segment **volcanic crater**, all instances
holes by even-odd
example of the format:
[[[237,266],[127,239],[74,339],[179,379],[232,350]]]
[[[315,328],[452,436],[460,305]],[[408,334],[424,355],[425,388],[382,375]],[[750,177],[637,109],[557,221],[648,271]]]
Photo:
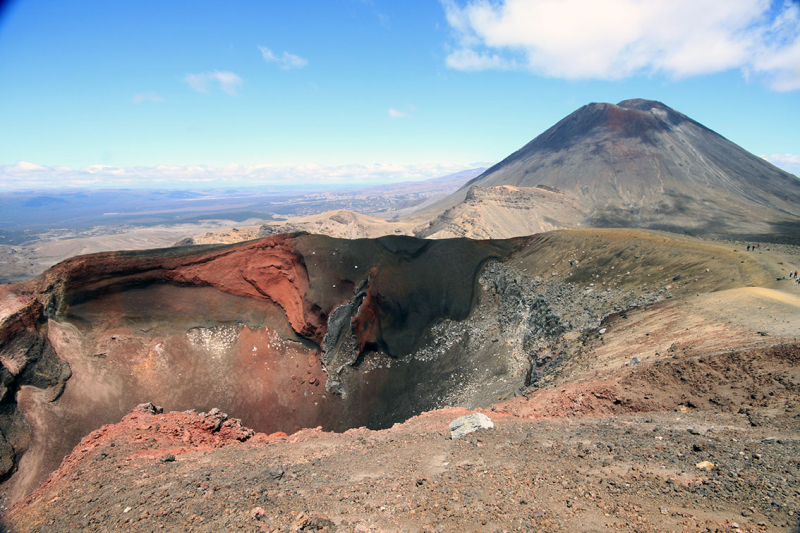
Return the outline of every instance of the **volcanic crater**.
[[[1,287],[0,346],[4,387],[0,420],[5,490],[15,500],[41,483],[81,438],[102,425],[117,422],[136,405],[152,401],[170,411],[222,409],[256,431],[268,434],[316,427],[339,432],[353,427],[386,428],[426,411],[449,406],[480,407],[547,385],[596,343],[596,332],[605,319],[682,294],[703,293],[768,281],[770,272],[755,264],[737,262],[730,247],[654,232],[624,230],[566,230],[522,238],[488,241],[453,239],[436,241],[397,236],[349,241],[308,234],[281,235],[239,244],[96,254],[65,261],[35,280]],[[685,281],[671,281],[674,271]]]

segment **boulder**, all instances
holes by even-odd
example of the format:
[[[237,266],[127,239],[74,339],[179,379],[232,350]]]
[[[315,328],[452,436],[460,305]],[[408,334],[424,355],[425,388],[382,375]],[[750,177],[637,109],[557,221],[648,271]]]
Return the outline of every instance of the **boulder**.
[[[472,414],[460,417],[452,421],[449,425],[451,436],[454,440],[471,433],[483,429],[491,429],[495,427],[491,419],[487,416],[481,413],[474,413]]]

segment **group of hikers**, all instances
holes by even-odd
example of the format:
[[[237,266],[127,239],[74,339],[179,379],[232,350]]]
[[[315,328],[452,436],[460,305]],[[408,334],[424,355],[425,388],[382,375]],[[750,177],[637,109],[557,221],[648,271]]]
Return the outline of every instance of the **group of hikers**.
[[[786,279],[794,280],[798,284],[800,284],[800,278],[798,275],[798,270],[793,270],[795,271],[790,271],[788,276]],[[747,251],[755,251],[756,249],[760,249],[760,244],[754,244],[752,245],[747,245]]]
[[[797,270],[789,270],[789,276],[785,279],[793,279],[800,286],[800,278],[797,274]],[[757,249],[761,249],[761,244],[747,244],[747,252],[753,252]]]

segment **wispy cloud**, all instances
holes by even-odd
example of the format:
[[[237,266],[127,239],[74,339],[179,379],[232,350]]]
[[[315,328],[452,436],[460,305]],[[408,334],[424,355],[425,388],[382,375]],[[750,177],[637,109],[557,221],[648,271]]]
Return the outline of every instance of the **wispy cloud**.
[[[229,71],[212,71],[208,72],[195,74],[188,74],[184,77],[183,81],[188,84],[190,88],[198,92],[208,94],[211,89],[217,85],[224,92],[232,96],[236,96],[238,87],[243,81],[239,76]]]
[[[390,17],[385,13],[378,10],[375,4],[374,0],[359,0],[361,4],[369,7],[374,15],[382,26],[387,29],[391,28],[390,23]]]
[[[398,118],[404,118],[409,116],[409,113],[392,108],[388,108],[388,116],[395,119]]]
[[[160,103],[165,100],[159,95],[155,93],[135,93],[132,98],[132,103],[136,104],[140,104],[145,102]]]
[[[505,70],[512,69],[517,67],[517,61],[499,55],[476,51],[468,48],[463,48],[451,52],[446,58],[446,63],[448,67],[459,70],[472,71],[476,71],[493,69],[498,70]]]
[[[263,46],[259,46],[263,59],[268,63],[276,63],[281,69],[286,70],[297,69],[302,68],[308,65],[308,61],[301,57],[285,51],[278,55],[274,53],[268,48]]]
[[[62,167],[49,167],[27,162],[20,162],[14,165],[0,165],[0,191],[76,188],[154,188],[165,187],[202,188],[256,186],[274,186],[283,188],[287,186],[324,188],[347,184],[360,185],[422,180],[442,176],[477,167],[488,166],[485,162],[466,164],[367,164],[333,165],[308,164],[291,166],[267,165],[246,166],[235,164],[219,167],[199,165],[169,165],[122,167],[103,165],[91,165],[77,169]]]
[[[800,155],[784,153],[777,153],[761,156],[761,157],[776,166],[796,175],[796,176],[800,177]]]
[[[33,171],[44,170],[47,168],[37,164],[24,161],[20,161],[15,165],[9,166],[9,170],[13,172],[20,172]]]
[[[739,68],[746,77],[761,77],[774,91],[790,91],[800,89],[800,2],[789,0],[725,0],[604,0],[567,0],[556,2],[549,0],[441,0],[452,35],[446,62],[450,68],[466,70],[506,69],[513,68],[526,69],[543,76],[570,79],[620,79],[641,74],[663,73],[676,79]]]

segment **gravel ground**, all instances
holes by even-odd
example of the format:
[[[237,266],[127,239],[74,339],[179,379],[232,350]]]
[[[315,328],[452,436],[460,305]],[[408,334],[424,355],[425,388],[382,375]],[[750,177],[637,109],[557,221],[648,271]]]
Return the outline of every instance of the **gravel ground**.
[[[622,263],[592,264],[597,249],[552,248],[533,252],[511,266],[490,264],[481,280],[485,297],[469,319],[439,335],[432,353],[415,354],[420,360],[460,350],[497,365],[498,343],[504,343],[504,372],[492,376],[457,368],[438,408],[382,431],[355,429],[340,434],[307,429],[290,436],[255,434],[221,413],[161,413],[146,407],[85,437],[44,485],[2,515],[0,530],[13,532],[140,531],[249,531],[406,532],[445,531],[691,532],[772,531],[800,533],[800,351],[796,334],[798,288],[776,279],[796,257],[794,247],[752,253],[748,259],[731,250],[714,263],[690,263],[685,253],[664,256],[650,238],[632,244],[621,234]],[[493,419],[495,427],[452,441],[447,425],[468,410],[449,406],[491,406],[482,411]],[[643,263],[641,270],[627,265],[624,253]],[[511,388],[523,379],[533,386]],[[526,272],[551,272],[545,278]],[[462,336],[475,340],[459,346]],[[619,258],[614,249],[602,253]],[[651,262],[660,274],[651,276]],[[475,393],[479,384],[489,393]]]
[[[310,429],[291,436],[250,435],[231,422],[226,437],[211,438],[221,431],[206,415],[134,413],[115,426],[106,426],[84,439],[49,482],[5,516],[6,531],[72,532],[77,531],[477,531],[653,531],[798,531],[800,510],[800,404],[769,389],[738,414],[678,407],[674,411],[598,417],[532,418],[508,415],[501,405],[484,412],[494,419],[495,427],[451,441],[447,424],[467,411],[455,408],[433,411],[384,431],[352,430],[339,435]],[[710,470],[702,468],[703,460],[713,464]]]

